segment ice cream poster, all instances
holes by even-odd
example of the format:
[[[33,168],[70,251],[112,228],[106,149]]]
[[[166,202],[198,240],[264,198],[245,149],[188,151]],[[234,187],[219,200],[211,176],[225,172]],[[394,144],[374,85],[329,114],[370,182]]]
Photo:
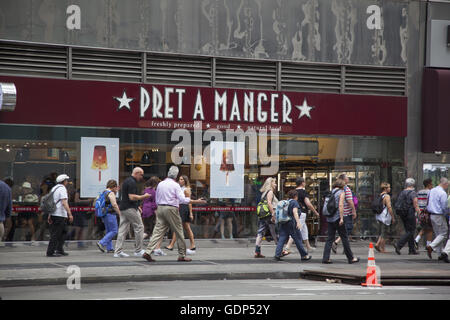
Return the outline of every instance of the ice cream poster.
[[[105,190],[107,181],[111,179],[118,181],[119,175],[119,138],[99,138],[81,137],[81,143],[80,190],[80,197],[97,197],[99,193]]]
[[[210,147],[210,198],[244,198],[244,175],[245,153],[245,142],[230,142],[212,141]]]

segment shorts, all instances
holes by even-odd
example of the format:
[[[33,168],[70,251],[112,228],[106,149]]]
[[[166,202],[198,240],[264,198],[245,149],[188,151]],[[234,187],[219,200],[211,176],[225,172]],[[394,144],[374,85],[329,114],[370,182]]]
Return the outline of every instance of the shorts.
[[[74,212],[73,215],[73,225],[77,227],[86,227],[87,225],[87,220],[85,216],[85,212]]]
[[[179,212],[181,219],[183,223],[190,223],[191,221],[190,216],[189,205],[184,204],[180,204],[179,208]]]
[[[271,216],[261,219],[258,219],[258,226],[257,235],[259,235],[264,236],[267,230],[270,230],[270,228],[273,228],[273,230],[275,229],[275,225],[273,224],[271,220]]]
[[[234,212],[219,212],[219,215],[221,219],[226,219],[233,218],[234,216]]]
[[[300,216],[300,222],[302,227],[301,227],[300,231],[302,236],[302,240],[308,240],[308,228],[306,222],[306,216],[307,216],[305,212],[302,212]]]
[[[25,220],[27,221],[31,219],[37,218],[37,213],[35,212],[19,212],[18,216],[19,218],[19,220]]]
[[[379,221],[377,221],[378,225],[378,232],[380,237],[385,238],[387,237],[390,232],[390,229],[391,225],[389,225],[389,226]]]

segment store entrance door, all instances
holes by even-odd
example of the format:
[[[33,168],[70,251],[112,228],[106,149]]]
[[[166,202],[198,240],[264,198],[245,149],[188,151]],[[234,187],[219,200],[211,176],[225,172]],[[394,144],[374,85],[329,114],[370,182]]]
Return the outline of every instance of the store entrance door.
[[[440,182],[441,177],[449,178],[450,176],[450,164],[441,164],[443,163],[436,164],[432,164],[428,163],[423,165],[423,176],[424,180],[429,178],[432,179],[433,185],[433,186],[437,186]]]

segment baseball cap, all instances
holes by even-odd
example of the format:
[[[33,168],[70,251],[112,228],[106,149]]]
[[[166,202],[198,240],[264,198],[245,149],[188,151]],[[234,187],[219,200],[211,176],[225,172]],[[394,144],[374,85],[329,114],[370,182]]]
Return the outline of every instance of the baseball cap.
[[[69,179],[70,178],[69,176],[65,174],[63,174],[59,175],[56,179],[56,182],[59,183]]]
[[[32,188],[31,185],[32,184],[28,182],[24,182],[22,185],[23,188]]]

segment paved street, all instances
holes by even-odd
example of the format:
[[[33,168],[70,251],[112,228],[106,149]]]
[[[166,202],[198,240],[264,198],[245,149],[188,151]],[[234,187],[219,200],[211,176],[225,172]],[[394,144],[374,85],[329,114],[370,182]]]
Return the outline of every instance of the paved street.
[[[381,288],[367,288],[352,285],[296,279],[283,280],[277,279],[264,279],[262,280],[223,280],[201,281],[160,281],[132,282],[97,284],[82,284],[79,290],[69,290],[65,285],[0,288],[0,294],[3,300],[17,299],[22,300],[36,299],[51,300],[93,300],[97,299],[118,300],[150,300],[154,301],[173,300],[321,300],[325,299],[344,300],[450,300],[450,286],[385,286]]]
[[[265,259],[253,259],[253,239],[223,240],[197,240],[198,249],[191,263],[176,262],[177,251],[167,251],[167,256],[153,257],[158,261],[150,263],[139,257],[115,258],[110,254],[101,253],[92,241],[86,249],[78,249],[75,241],[67,244],[68,257],[50,258],[45,256],[46,243],[20,243],[0,248],[0,292],[3,299],[101,299],[109,298],[124,299],[134,298],[151,299],[259,299],[265,297],[269,299],[295,299],[303,296],[309,299],[364,299],[368,297],[379,299],[388,299],[395,295],[399,299],[450,299],[450,265],[436,259],[430,260],[422,249],[420,255],[414,256],[403,254],[399,256],[389,247],[390,253],[385,254],[375,253],[376,263],[380,270],[382,289],[376,291],[359,286],[365,279],[369,241],[352,242],[352,249],[361,259],[360,263],[351,265],[347,263],[340,246],[336,255],[332,255],[333,264],[325,265],[321,263],[324,242],[318,242],[316,250],[311,253],[313,259],[303,263],[295,250],[280,263],[273,259],[275,245],[265,241],[262,249]],[[76,285],[74,267],[79,271],[81,290],[69,290],[66,284]],[[126,252],[132,254],[133,241],[126,242]],[[327,283],[326,279],[341,281],[341,283]],[[339,290],[340,294],[336,295],[334,290]]]

